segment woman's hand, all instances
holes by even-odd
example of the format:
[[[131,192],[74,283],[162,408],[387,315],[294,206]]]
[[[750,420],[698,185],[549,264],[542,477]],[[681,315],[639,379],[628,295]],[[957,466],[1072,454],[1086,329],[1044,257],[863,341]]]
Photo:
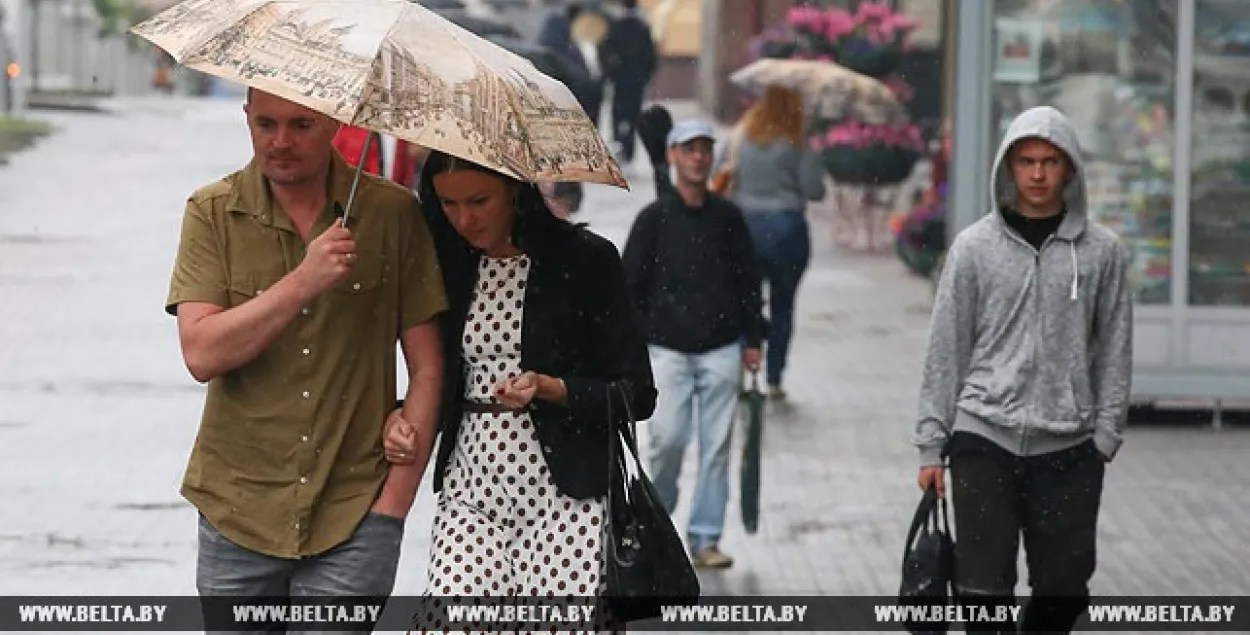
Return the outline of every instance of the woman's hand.
[[[396,409],[387,418],[384,431],[384,450],[386,458],[389,462],[399,465],[410,465],[416,460],[416,428],[402,417],[401,409]]]
[[[494,389],[495,396],[504,406],[514,409],[522,409],[526,407],[533,401],[539,390],[540,378],[539,374],[533,371],[527,371],[503,380],[497,383]]]

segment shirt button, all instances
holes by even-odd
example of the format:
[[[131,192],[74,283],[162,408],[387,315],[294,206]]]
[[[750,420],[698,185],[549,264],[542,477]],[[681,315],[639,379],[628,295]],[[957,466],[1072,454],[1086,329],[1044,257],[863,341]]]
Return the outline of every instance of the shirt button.
[[[354,283],[352,287],[354,290],[358,290],[361,288],[361,284],[358,282],[356,283]]]
[[[296,530],[300,529],[300,525],[297,521],[293,526]]]
[[[302,396],[305,400],[306,399],[310,398],[310,392],[308,391],[303,391]]]
[[[549,453],[553,451],[552,450],[551,446],[547,445],[544,445],[543,447],[544,451]]]
[[[302,354],[306,356],[307,356],[310,354],[310,350],[309,348],[305,348],[302,350]]]
[[[300,479],[300,483],[302,484],[306,484],[308,479],[307,478],[306,476],[301,476]]]
[[[310,310],[306,307],[301,309],[301,314],[306,316],[310,314]]]
[[[303,435],[302,437],[301,435],[301,441],[306,443],[307,441],[308,443],[309,438],[307,435]]]

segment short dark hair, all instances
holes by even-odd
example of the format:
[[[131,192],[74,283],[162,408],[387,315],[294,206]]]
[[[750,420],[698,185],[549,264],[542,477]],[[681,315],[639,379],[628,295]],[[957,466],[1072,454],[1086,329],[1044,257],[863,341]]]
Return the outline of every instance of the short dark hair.
[[[637,0],[621,0],[622,6],[626,9],[636,9],[638,4]]]

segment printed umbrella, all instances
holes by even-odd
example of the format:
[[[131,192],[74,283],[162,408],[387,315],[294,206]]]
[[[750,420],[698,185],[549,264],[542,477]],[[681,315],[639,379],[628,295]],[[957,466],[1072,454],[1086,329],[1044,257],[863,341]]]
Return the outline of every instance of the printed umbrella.
[[[754,534],[758,530],[762,438],[765,398],[759,387],[758,373],[752,373],[749,386],[743,397],[746,408],[746,437],[743,449],[740,471],[740,497],[741,513],[745,531],[749,534]]]
[[[832,62],[809,60],[765,58],[755,61],[730,75],[730,81],[740,88],[754,94],[761,94],[771,85],[800,91],[810,115],[830,120],[853,119],[869,124],[884,125],[901,123],[907,120],[907,112],[889,87],[875,79],[855,72]]]
[[[132,32],[152,42],[187,67],[274,94],[349,124],[393,136],[475,162],[525,181],[590,182],[629,187],[601,136],[567,87],[537,70],[530,62],[463,29],[417,3],[401,0],[187,0],[132,28]]]

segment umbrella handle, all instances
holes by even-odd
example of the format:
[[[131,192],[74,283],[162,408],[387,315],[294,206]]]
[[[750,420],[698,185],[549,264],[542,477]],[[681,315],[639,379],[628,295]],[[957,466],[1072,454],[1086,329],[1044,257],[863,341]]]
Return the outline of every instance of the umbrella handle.
[[[347,227],[349,218],[363,170],[375,133],[371,131],[367,136],[361,154],[357,163],[355,172],[349,193],[347,204],[342,217],[342,226]]]

